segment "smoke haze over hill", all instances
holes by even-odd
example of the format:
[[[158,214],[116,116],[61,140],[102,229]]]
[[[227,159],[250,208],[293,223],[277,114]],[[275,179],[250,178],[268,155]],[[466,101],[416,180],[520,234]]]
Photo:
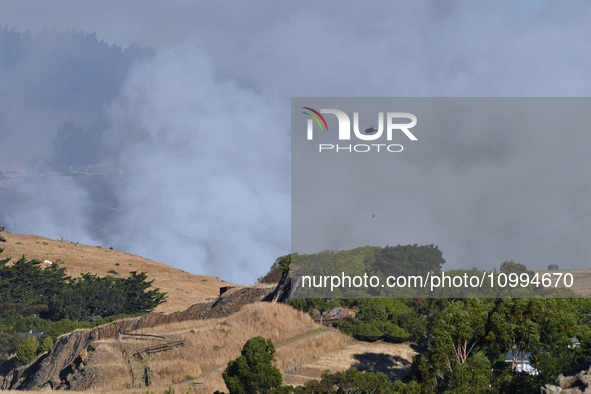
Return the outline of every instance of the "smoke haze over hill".
[[[290,252],[290,97],[365,96],[588,96],[591,89],[587,74],[591,62],[587,40],[589,30],[587,8],[553,2],[501,3],[492,4],[457,1],[397,3],[309,2],[282,4],[262,0],[237,5],[231,10],[219,2],[92,2],[58,1],[47,4],[1,1],[0,25],[0,191],[0,222],[14,232],[32,233],[117,248],[196,273],[215,275],[236,283],[246,283],[265,273],[276,257]],[[445,254],[488,234],[520,215],[525,216],[587,185],[585,170],[590,166],[581,152],[587,140],[578,140],[575,156],[569,148],[553,152],[555,163],[563,163],[563,184],[547,190],[541,187],[540,167],[519,162],[520,153],[536,146],[519,137],[508,150],[494,129],[470,135],[470,142],[414,158],[406,174],[407,190],[400,196],[438,210],[422,210],[399,225],[404,228],[380,227],[373,230],[388,235],[390,245],[426,232]],[[505,190],[479,190],[473,185],[457,183],[458,200],[450,193],[445,197],[469,211],[459,221],[433,192],[416,199],[410,189],[427,174],[438,173],[437,183],[445,188],[450,173],[457,182],[463,170],[488,185],[486,176],[510,162],[517,192],[509,198]],[[585,261],[588,249],[570,245],[571,233],[558,241],[570,251],[565,261]],[[533,195],[538,199],[515,213],[515,198]],[[581,202],[566,200],[559,205],[567,210]],[[494,213],[487,213],[492,201],[496,206]],[[502,239],[492,235],[491,246]]]

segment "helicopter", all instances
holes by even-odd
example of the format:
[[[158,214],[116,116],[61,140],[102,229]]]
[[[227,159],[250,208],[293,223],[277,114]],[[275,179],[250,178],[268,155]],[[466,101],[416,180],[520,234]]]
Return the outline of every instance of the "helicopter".
[[[373,125],[366,129],[365,128],[364,134],[376,134],[378,131],[379,130],[375,128],[375,125]]]

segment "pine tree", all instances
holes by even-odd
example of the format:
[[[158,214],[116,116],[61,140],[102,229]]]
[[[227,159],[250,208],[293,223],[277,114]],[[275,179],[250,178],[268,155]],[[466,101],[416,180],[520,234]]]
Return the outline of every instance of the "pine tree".
[[[26,365],[30,363],[36,357],[37,351],[39,345],[36,339],[32,338],[27,335],[21,344],[17,349],[17,353],[16,357],[18,362],[22,365]]]
[[[39,347],[38,352],[40,354],[50,350],[53,346],[53,341],[51,337],[47,337],[41,344]]]
[[[229,362],[227,368],[223,373],[223,377],[230,394],[242,394],[271,393],[273,389],[281,387],[282,383],[282,376],[278,368],[271,363],[275,361],[274,354],[276,353],[274,345],[270,339],[266,340],[260,336],[249,339],[241,351],[241,356],[234,360]]]

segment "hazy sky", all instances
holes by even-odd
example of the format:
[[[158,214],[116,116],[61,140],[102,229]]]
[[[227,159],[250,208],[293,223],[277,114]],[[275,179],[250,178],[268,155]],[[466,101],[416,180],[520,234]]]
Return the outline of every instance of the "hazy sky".
[[[557,264],[564,268],[586,268],[591,249],[588,242],[591,223],[591,181],[586,173],[591,166],[589,152],[591,134],[583,132],[591,125],[590,98],[293,98],[292,103],[292,248],[300,253],[310,253],[328,249],[346,250],[365,245],[438,244],[447,262],[445,269],[458,268],[498,269],[501,263],[510,259],[526,264],[530,269],[546,269],[549,264]],[[378,123],[378,113],[407,112],[416,116],[417,124],[409,130],[417,140],[410,140],[399,130],[393,131],[389,142],[385,131],[373,141],[362,141],[353,134],[354,112],[358,113],[360,131]],[[324,114],[329,131],[323,130],[313,122],[313,140],[307,140],[307,121],[312,118],[302,113],[307,106],[317,109],[337,109],[350,115],[351,140],[338,140],[339,126],[334,115]],[[395,119],[395,123],[408,123],[409,119]],[[379,151],[372,144],[382,144]]]
[[[112,246],[196,273],[211,274],[239,283],[251,282],[266,271],[275,258],[290,251],[290,97],[554,97],[589,96],[591,59],[588,42],[591,12],[584,2],[535,1],[517,2],[424,1],[404,2],[301,1],[297,2],[253,1],[246,2],[192,1],[1,1],[0,27],[35,35],[44,30],[95,33],[97,40],[126,49],[133,43],[154,48],[155,56],[117,56],[105,48],[87,53],[84,48],[98,48],[97,44],[71,44],[60,37],[24,48],[18,69],[9,67],[14,54],[4,47],[0,55],[0,171],[35,168],[45,175],[42,183],[32,176],[0,191],[0,213],[11,231],[32,232],[54,238],[68,230],[70,238]],[[117,205],[101,233],[92,229],[91,200],[96,199],[96,188],[51,171],[45,163],[51,159],[52,142],[65,121],[87,129],[97,122],[107,125],[100,129],[100,157],[114,169],[105,188]],[[503,220],[487,223],[489,216],[477,211],[457,222],[440,209],[436,214],[426,209],[416,222],[440,235],[458,234],[455,244],[459,248],[504,226]],[[482,159],[493,167],[531,147],[519,145],[516,151],[492,150],[502,154],[487,155],[468,144],[449,151],[439,151],[420,171],[457,176],[470,171],[469,162]],[[570,175],[571,183],[558,189],[534,191],[542,195],[535,207],[543,207],[586,186],[585,174],[565,147],[554,161],[578,170]],[[502,187],[477,197],[510,207],[515,203]],[[517,160],[512,172],[534,174],[537,168],[521,168]],[[494,134],[482,134],[481,138],[497,144]],[[531,214],[524,206],[514,216]],[[582,252],[572,258],[586,258]]]

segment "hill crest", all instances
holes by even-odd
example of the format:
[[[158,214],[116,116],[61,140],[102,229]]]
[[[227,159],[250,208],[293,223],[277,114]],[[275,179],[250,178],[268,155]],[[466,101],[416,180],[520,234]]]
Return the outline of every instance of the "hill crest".
[[[67,274],[72,277],[77,277],[82,273],[96,274],[102,277],[109,275],[121,277],[127,277],[131,271],[146,272],[149,280],[154,279],[153,287],[167,293],[167,301],[156,308],[155,312],[169,313],[184,310],[194,303],[201,301],[209,297],[217,297],[219,293],[219,288],[233,285],[216,277],[192,274],[177,268],[153,261],[139,256],[116,250],[64,241],[54,240],[42,236],[1,232],[6,242],[0,242],[0,248],[4,248],[4,252],[0,256],[1,258],[11,257],[13,261],[18,260],[24,254],[28,260],[35,259],[43,261],[59,262],[60,266],[67,268]]]

